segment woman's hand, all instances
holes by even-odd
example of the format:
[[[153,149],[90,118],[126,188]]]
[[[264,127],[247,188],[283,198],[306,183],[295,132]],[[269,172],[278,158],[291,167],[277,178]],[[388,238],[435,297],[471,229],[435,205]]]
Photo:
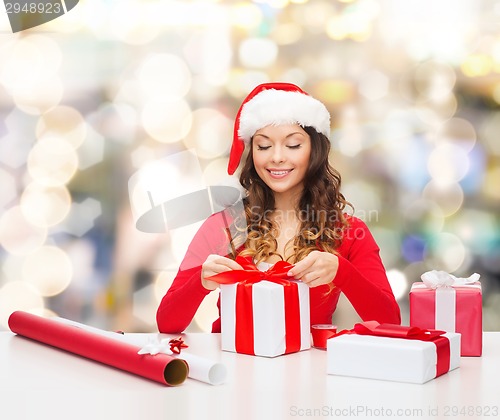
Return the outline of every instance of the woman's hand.
[[[220,285],[216,282],[211,280],[207,280],[206,278],[219,273],[234,270],[242,270],[243,268],[237,263],[233,260],[219,255],[211,254],[202,265],[201,280],[203,287],[209,290],[214,290]]]
[[[302,260],[295,264],[293,268],[288,273],[289,276],[302,281],[310,287],[316,287],[325,284],[331,283],[335,277],[338,269],[339,263],[337,256],[329,252],[313,251]]]

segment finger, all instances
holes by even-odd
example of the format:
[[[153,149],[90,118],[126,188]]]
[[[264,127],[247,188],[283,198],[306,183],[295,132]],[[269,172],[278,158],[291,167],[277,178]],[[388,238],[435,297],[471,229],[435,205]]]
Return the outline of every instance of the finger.
[[[225,263],[227,267],[232,270],[241,270],[243,269],[240,264],[239,264],[235,261],[228,258],[226,258]]]
[[[302,276],[301,281],[309,285],[320,278],[316,272],[309,272],[311,273],[306,273]]]
[[[291,276],[295,276],[293,277],[299,278],[304,275],[307,270],[314,264],[314,259],[307,257],[301,261],[297,263],[288,271],[288,275]]]

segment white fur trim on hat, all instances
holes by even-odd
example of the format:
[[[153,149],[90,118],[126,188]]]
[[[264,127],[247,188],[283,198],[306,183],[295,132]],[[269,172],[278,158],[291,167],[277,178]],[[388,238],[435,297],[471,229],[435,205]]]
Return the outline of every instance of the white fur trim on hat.
[[[259,93],[242,107],[239,124],[238,135],[247,144],[258,129],[271,125],[298,124],[302,126],[311,126],[324,135],[329,138],[330,132],[330,115],[324,104],[312,97],[306,94],[294,91],[288,91],[272,89],[268,89]]]

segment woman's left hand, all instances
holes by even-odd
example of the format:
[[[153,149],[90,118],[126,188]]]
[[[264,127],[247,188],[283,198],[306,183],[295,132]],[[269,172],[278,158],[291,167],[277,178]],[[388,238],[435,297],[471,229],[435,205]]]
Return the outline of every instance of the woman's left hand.
[[[337,256],[329,252],[313,251],[302,260],[295,264],[293,268],[289,270],[288,275],[289,276],[302,281],[310,287],[316,287],[325,284],[331,283],[335,277],[339,266],[339,261]]]

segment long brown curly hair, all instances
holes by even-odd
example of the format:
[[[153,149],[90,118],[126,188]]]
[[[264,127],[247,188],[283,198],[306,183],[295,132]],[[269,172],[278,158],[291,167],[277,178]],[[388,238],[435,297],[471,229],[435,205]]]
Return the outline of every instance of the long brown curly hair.
[[[341,174],[329,164],[330,142],[328,138],[311,127],[303,127],[310,137],[311,143],[311,151],[309,163],[304,180],[304,187],[296,212],[300,222],[299,234],[295,237],[292,248],[292,255],[284,258],[293,264],[301,260],[314,250],[321,250],[335,253],[342,240],[343,229],[349,224],[344,215],[345,207],[353,207],[340,192],[341,182]],[[238,229],[242,234],[239,241],[234,237],[233,250],[239,250],[239,255],[252,258],[256,264],[262,261],[266,261],[272,256],[284,257],[277,253],[277,238],[278,228],[269,216],[274,210],[275,203],[273,191],[262,181],[255,170],[252,153],[250,149],[240,175],[240,183],[247,190],[247,195],[244,200],[245,220],[235,220],[235,224],[239,225]]]

